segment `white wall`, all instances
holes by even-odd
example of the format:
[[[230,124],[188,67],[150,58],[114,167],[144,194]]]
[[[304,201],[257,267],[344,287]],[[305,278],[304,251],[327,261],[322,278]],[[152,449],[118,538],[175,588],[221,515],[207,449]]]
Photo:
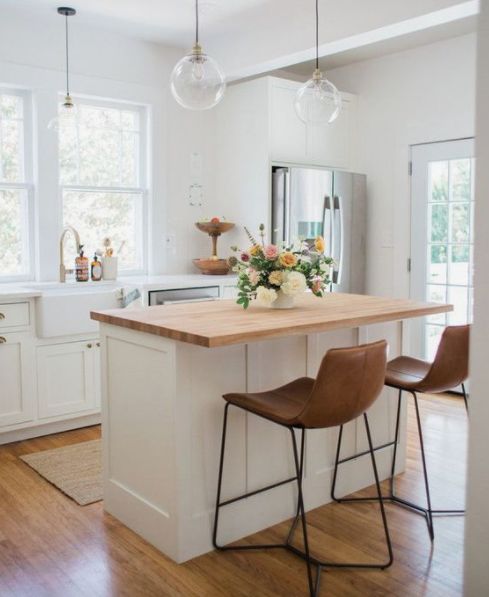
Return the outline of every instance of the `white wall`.
[[[203,155],[204,171],[203,182],[207,198],[213,197],[214,115],[210,112],[195,114],[182,110],[171,97],[168,83],[171,70],[181,55],[181,50],[144,42],[78,25],[75,17],[70,20],[72,93],[136,102],[147,105],[151,116],[150,139],[153,152],[149,244],[149,270],[153,273],[194,271],[189,259],[208,252],[208,239],[193,229],[192,223],[205,213],[205,204],[201,209],[189,207],[187,201],[190,155],[195,150]],[[40,232],[36,247],[38,279],[56,279],[58,268],[58,241],[61,223],[55,165],[57,161],[56,136],[45,127],[57,110],[57,93],[64,90],[64,32],[62,19],[53,11],[53,25],[40,27],[23,13],[2,9],[0,23],[0,85],[13,85],[33,90],[36,144],[39,166],[35,174],[37,214]],[[163,240],[167,232],[175,236],[175,249],[168,251]]]
[[[486,0],[483,4],[479,25],[477,113],[477,134],[476,149],[477,163],[476,186],[475,253],[475,286],[474,323],[471,340],[471,383],[469,457],[465,557],[465,589],[464,594],[468,597],[478,597],[489,594],[489,517],[488,506],[489,484],[489,436],[488,432],[489,414],[489,402],[488,398],[489,380],[488,358],[489,318],[489,236],[486,231],[489,220],[489,118],[488,110],[489,100],[489,4]]]
[[[409,148],[412,144],[474,136],[476,35],[468,35],[332,70],[327,74],[340,89],[358,94],[358,143],[356,161],[358,171],[366,173],[368,177],[369,220],[368,267],[368,293],[401,296],[409,293],[409,278],[406,268],[410,245],[410,183],[408,173]]]

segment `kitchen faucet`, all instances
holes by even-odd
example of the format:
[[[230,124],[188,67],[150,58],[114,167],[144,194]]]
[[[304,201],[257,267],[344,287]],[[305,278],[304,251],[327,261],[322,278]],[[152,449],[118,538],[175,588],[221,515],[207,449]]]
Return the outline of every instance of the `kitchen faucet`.
[[[59,280],[60,282],[65,283],[66,281],[66,273],[71,274],[75,271],[73,268],[67,269],[64,264],[64,243],[65,237],[68,232],[72,233],[75,239],[77,251],[78,251],[81,244],[80,239],[79,233],[71,226],[66,226],[63,230],[60,239],[60,247],[59,245],[60,253]]]

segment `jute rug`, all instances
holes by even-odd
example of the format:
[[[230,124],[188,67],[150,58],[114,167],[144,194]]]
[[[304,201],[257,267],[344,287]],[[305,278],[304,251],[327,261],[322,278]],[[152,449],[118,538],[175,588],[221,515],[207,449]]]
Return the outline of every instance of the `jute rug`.
[[[55,449],[47,450],[19,457],[44,478],[81,505],[85,505],[99,501],[103,499],[102,483],[101,440],[93,440]]]

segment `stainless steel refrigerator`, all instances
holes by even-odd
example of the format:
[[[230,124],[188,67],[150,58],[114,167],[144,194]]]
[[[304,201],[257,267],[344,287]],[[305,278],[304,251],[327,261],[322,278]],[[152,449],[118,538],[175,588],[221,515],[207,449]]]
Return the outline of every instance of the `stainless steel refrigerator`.
[[[335,262],[332,278],[332,290],[340,292],[365,293],[366,227],[366,176],[328,169],[296,167],[285,167],[273,166],[272,171],[272,237],[274,244],[283,241],[288,243],[299,237],[310,241],[321,234],[326,242],[326,254],[332,256]]]

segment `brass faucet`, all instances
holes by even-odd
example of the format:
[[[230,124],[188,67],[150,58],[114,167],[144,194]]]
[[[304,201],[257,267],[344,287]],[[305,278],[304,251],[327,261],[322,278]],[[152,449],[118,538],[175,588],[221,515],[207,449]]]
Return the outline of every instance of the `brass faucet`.
[[[73,274],[75,270],[73,268],[67,269],[64,264],[64,243],[65,237],[68,232],[72,233],[75,239],[77,250],[78,251],[81,244],[79,235],[77,231],[71,226],[66,226],[63,230],[60,239],[60,255],[59,278],[59,282],[66,283],[66,274]]]

